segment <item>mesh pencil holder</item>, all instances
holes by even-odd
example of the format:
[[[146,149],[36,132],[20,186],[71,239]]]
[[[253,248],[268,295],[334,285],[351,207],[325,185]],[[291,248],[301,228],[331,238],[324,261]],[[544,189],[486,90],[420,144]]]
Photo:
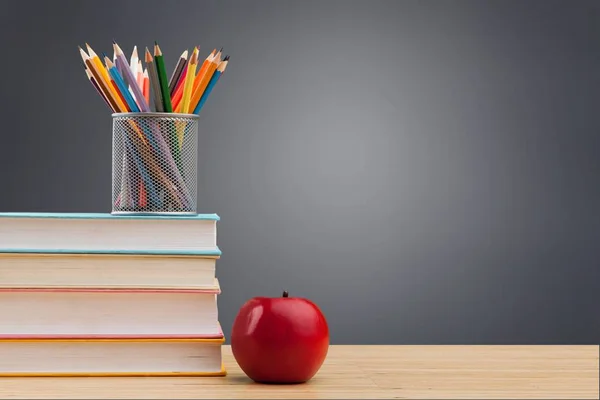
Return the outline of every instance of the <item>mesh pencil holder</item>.
[[[117,113],[113,114],[112,175],[112,214],[197,214],[197,198],[198,115],[190,114],[159,113]]]

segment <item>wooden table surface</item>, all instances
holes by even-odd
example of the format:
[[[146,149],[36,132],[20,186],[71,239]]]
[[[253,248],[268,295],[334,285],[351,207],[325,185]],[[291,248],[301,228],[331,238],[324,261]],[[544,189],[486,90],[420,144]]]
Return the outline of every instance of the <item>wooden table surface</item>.
[[[375,346],[332,346],[321,371],[307,384],[285,386],[256,384],[247,379],[234,362],[229,345],[222,350],[229,376],[221,378],[4,378],[0,379],[0,398],[44,399],[125,399],[252,398],[256,399],[285,398],[294,399],[345,398],[449,398],[454,399],[477,398],[523,399],[532,398],[599,399],[599,346]]]

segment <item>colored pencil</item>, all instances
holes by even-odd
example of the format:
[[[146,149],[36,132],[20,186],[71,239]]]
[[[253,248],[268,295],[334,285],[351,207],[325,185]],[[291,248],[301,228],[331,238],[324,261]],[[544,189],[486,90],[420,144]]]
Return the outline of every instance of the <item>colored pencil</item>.
[[[138,59],[137,46],[134,46],[130,60],[129,65],[133,75],[137,77],[137,64],[136,60]],[[113,52],[114,56],[114,60],[113,62],[117,67],[121,75],[125,79],[125,75],[122,68],[122,64],[119,62],[117,62],[116,52]],[[131,86],[127,85],[131,95],[135,100],[135,94]],[[137,100],[136,103],[137,105]]]
[[[137,64],[138,59],[139,59],[137,50],[137,46],[134,46],[131,56],[129,64],[131,70],[134,77],[136,77],[136,83],[137,81],[137,76],[138,62]],[[133,98],[135,99],[135,94],[131,86],[129,85],[128,84],[128,89],[130,92]],[[120,72],[122,77],[125,79],[125,75],[122,71],[122,69],[117,68]],[[116,66],[117,65],[123,65],[120,63],[114,62]],[[115,55],[116,57],[116,53],[114,53]],[[138,107],[140,107],[139,104]],[[137,100],[136,103],[137,105]]]
[[[132,71],[125,58],[123,52],[116,42],[113,42],[113,48],[115,53],[117,57],[117,63],[122,65],[123,74],[124,81],[130,86],[134,93],[136,102],[142,112],[150,112],[149,106],[146,102],[141,89],[137,83],[136,79],[133,75]]]
[[[143,77],[144,76],[143,82],[144,84],[143,89],[143,93],[147,103],[150,104],[150,88],[148,70],[144,69]]]
[[[102,92],[92,74],[87,67],[86,67],[85,71],[89,81],[90,81],[97,91],[98,93],[102,98],[105,103],[113,113],[115,111],[106,97]]]
[[[112,109],[116,112],[124,112],[125,108],[124,105],[119,104],[115,99],[116,94],[110,90],[110,85],[102,75],[97,66],[90,58],[80,46],[79,48],[81,56],[88,69],[94,78],[100,89],[110,104]]]
[[[114,79],[108,70],[107,66],[106,69],[109,73],[110,83],[112,87],[113,87],[122,103],[125,105],[127,113],[128,112],[132,112],[133,109],[118,86]],[[104,58],[108,57],[103,52],[103,58]]]
[[[226,56],[222,62],[218,66],[207,86],[200,100],[193,111],[194,114],[198,114],[202,108],[207,99],[220,77],[225,71],[229,60],[229,56]]]
[[[138,112],[140,111],[135,101],[131,95],[122,77],[118,71],[115,66],[108,57],[105,57],[105,63],[109,73],[116,84],[119,90],[125,99],[129,107],[132,112]]]
[[[194,80],[192,92],[193,94],[201,79],[208,67],[210,63],[210,59],[216,55],[216,49],[214,49],[205,60],[199,70]],[[181,100],[183,96],[183,85],[176,89],[173,100],[173,105],[176,112],[181,112]]]
[[[176,66],[169,80],[169,92],[171,97],[175,90],[176,86],[180,79],[184,68],[186,67],[187,63],[188,54],[188,50],[185,50],[180,57]]]
[[[133,197],[130,199],[131,207],[135,207],[135,197],[139,198],[139,205],[142,206],[146,199],[145,186],[139,173],[133,173],[129,172],[129,161],[126,165],[127,175],[123,174],[122,176],[128,178],[126,183],[128,188],[132,187]],[[128,92],[128,98],[130,103],[132,100],[135,105],[135,110],[139,111],[139,106],[135,100],[135,94],[131,86],[125,84],[123,76],[122,69],[117,68],[119,72],[121,80],[125,89],[120,89],[123,93]],[[137,46],[134,46],[130,60],[130,67],[134,76],[137,76],[138,70],[138,59],[139,61]],[[113,64],[116,66],[116,60]],[[131,157],[130,153],[128,157]],[[135,194],[139,194],[139,197]]]
[[[190,103],[192,91],[193,81],[195,77],[195,73],[197,65],[198,55],[198,50],[199,49],[195,48],[190,59],[188,67],[188,71],[185,79],[184,86],[181,113],[190,113]]]
[[[96,67],[95,69],[99,75],[97,78],[94,74],[94,77],[100,86],[100,80],[105,84],[106,90],[112,94],[112,98],[118,106],[118,110],[124,110],[121,112],[126,112],[127,108],[125,104],[122,100],[117,91],[111,83],[111,79],[108,73],[104,67],[100,59],[90,46],[90,45],[86,43],[86,46],[88,50],[88,58],[91,63]],[[90,69],[91,72],[94,73],[94,69]]]
[[[125,100],[121,94],[115,83],[109,75],[107,81],[107,85],[110,91],[113,92],[115,100],[119,105],[123,105],[125,107],[125,111],[130,111],[129,107]],[[98,66],[100,71],[107,71],[102,63]],[[95,55],[95,59],[101,60],[99,56],[98,56],[94,53]]]
[[[89,59],[97,66],[100,73],[104,78],[106,82],[110,79],[109,76],[108,72],[105,70],[99,57],[91,47],[88,43],[85,43],[86,48],[87,48]]]
[[[132,52],[132,54],[130,60],[130,67],[134,76],[137,76],[139,56],[138,55],[137,46],[134,45]]]
[[[136,76],[137,82],[143,93],[144,80],[143,69],[143,67],[141,61],[142,60],[138,60],[137,72]]]
[[[143,208],[147,206],[147,193],[146,193],[144,184],[142,179],[139,179],[139,206]]]
[[[187,70],[189,65],[189,61],[182,73],[182,76],[180,80],[176,86],[174,93],[172,96],[172,105],[174,110],[177,110],[182,99],[185,79],[187,75]]]
[[[211,59],[206,71],[203,76],[202,76],[198,85],[195,89],[191,99],[192,109],[195,109],[200,100],[200,99],[219,64],[221,61],[220,56],[221,52],[219,52]]]
[[[154,51],[154,59],[159,82],[160,83],[161,93],[163,105],[165,112],[173,112],[168,86],[166,71],[163,55],[161,50],[157,42],[155,42]]]
[[[112,60],[115,65],[116,65],[117,69],[121,75],[123,75],[122,70],[120,68],[120,64],[117,64],[116,61],[116,54],[113,54],[113,60]]]
[[[175,111],[180,110],[181,102],[183,95],[183,85],[181,84],[176,90],[173,96],[173,105]],[[199,70],[195,77],[193,86],[192,93],[197,86],[202,75],[206,69],[209,61],[205,60]],[[208,59],[216,54],[216,49],[213,50],[207,58]]]
[[[183,84],[185,81],[185,77],[187,73],[187,70],[189,63],[186,63],[182,72],[180,78],[175,86],[174,91],[174,92],[171,96],[173,106],[174,104],[175,97],[178,93],[179,95],[179,99],[177,100],[180,100],[183,92]]]
[[[173,112],[170,95],[169,96],[168,84],[163,54],[157,42],[155,40],[154,53],[154,61],[160,87],[160,91],[163,104],[164,112],[171,113]],[[181,173],[183,170],[181,160],[181,155],[178,143],[178,136],[175,128],[175,132],[168,135],[168,140],[169,146],[177,167]],[[174,128],[173,123],[167,124],[173,128]]]
[[[145,60],[147,67],[149,76],[150,84],[152,88],[153,95],[155,107],[155,112],[164,112],[163,104],[162,104],[160,84],[158,80],[158,77],[152,54],[150,52],[146,47],[145,54]]]

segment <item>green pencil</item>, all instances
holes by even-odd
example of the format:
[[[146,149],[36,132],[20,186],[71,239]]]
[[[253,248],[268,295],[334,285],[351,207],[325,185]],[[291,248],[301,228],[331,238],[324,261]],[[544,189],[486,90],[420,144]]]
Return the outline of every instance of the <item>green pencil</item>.
[[[155,41],[154,54],[154,60],[156,64],[156,68],[160,84],[163,104],[165,112],[173,112],[169,89],[168,76],[167,78],[166,70],[162,53],[158,44]]]
[[[171,113],[173,112],[165,65],[163,56],[159,46],[155,41],[154,54],[154,60],[160,85],[164,112]],[[181,155],[178,143],[177,130],[172,121],[165,121],[167,123],[166,131],[169,132],[168,138],[170,150],[178,168],[182,174],[183,172],[181,161]]]

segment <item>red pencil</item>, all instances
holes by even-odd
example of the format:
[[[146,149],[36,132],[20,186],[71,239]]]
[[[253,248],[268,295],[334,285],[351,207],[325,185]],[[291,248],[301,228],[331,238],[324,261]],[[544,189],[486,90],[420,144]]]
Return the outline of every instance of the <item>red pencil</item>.
[[[174,92],[172,98],[172,103],[173,107],[177,106],[181,100],[183,95],[183,83],[185,82],[185,78],[187,74],[187,69],[188,65],[186,64],[182,72],[174,90]]]

